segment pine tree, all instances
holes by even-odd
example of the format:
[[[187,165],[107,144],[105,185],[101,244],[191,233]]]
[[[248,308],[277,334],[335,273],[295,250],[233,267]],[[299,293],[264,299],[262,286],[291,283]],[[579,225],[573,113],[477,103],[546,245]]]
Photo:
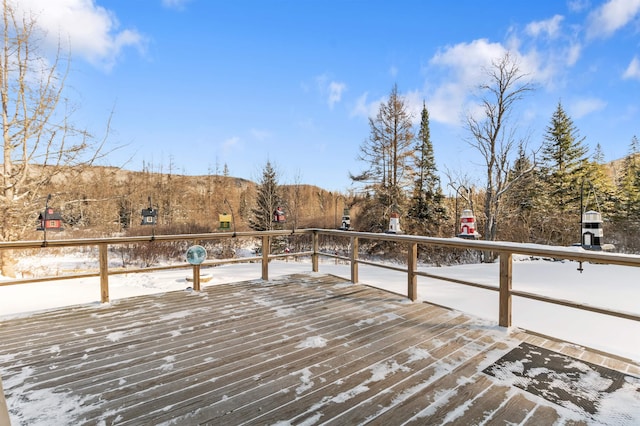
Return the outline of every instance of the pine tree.
[[[598,142],[592,156],[592,160],[587,162],[581,185],[581,189],[583,202],[582,208],[585,210],[596,210],[606,216],[614,215],[615,207],[616,189],[613,180],[609,177],[603,151],[601,146]]]
[[[251,209],[251,216],[249,220],[249,225],[253,230],[260,231],[272,230],[276,228],[272,219],[274,211],[283,204],[281,199],[277,173],[270,161],[268,161],[263,169],[262,176],[257,185],[256,206]]]
[[[629,153],[624,159],[621,177],[618,182],[619,204],[617,210],[622,218],[626,220],[639,217],[640,215],[640,142],[634,134],[629,147]]]
[[[547,127],[543,145],[542,156],[543,165],[542,170],[544,179],[549,191],[548,196],[549,201],[560,213],[577,212],[580,195],[581,180],[585,177],[587,158],[587,147],[583,144],[585,139],[579,136],[578,130],[559,102],[557,108],[552,117],[550,125]]]
[[[559,102],[544,136],[540,182],[543,187],[544,196],[539,199],[538,212],[543,226],[540,226],[540,236],[546,244],[552,244],[569,245],[579,240],[580,232],[580,202],[585,180],[589,173],[587,154],[587,148],[584,144],[585,137],[580,137],[578,130]]]
[[[504,206],[504,220],[511,225],[503,228],[500,233],[500,239],[509,241],[526,242],[538,239],[533,234],[534,224],[536,220],[536,203],[539,193],[538,176],[534,173],[529,173],[533,166],[533,160],[527,156],[524,146],[520,145],[518,148],[518,154],[513,166],[509,173],[509,181],[511,184],[511,188],[505,199]]]
[[[430,138],[429,115],[424,102],[421,117],[421,123],[415,150],[416,154],[414,169],[415,176],[413,194],[407,215],[412,229],[422,235],[438,235],[440,226],[447,220],[447,212],[443,203],[444,197],[441,188],[434,156],[433,146]]]

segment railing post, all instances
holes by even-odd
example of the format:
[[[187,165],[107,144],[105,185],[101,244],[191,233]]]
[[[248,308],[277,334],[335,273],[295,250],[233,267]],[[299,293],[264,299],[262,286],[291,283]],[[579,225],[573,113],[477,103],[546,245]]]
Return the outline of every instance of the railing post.
[[[268,279],[268,268],[270,249],[270,239],[268,235],[263,235],[262,238],[262,280],[267,281]]]
[[[99,259],[100,277],[101,299],[101,303],[108,303],[109,301],[108,266],[108,244],[99,244]]]
[[[503,327],[510,327],[512,322],[512,298],[511,294],[512,286],[512,253],[501,252],[499,256],[500,260],[499,297],[499,325]]]
[[[0,425],[10,425],[10,420],[8,411],[8,407],[6,401],[3,389],[1,376],[0,379]]]
[[[312,248],[313,252],[312,257],[312,271],[314,272],[318,272],[318,266],[319,256],[318,252],[319,248],[319,236],[317,232],[318,231],[313,231],[312,236]]]
[[[417,276],[415,273],[417,266],[417,243],[413,242],[409,243],[407,264],[408,274],[408,296],[411,301],[417,301]]]
[[[199,264],[197,265],[193,265],[193,290],[199,292],[201,288],[200,285],[200,266]]]
[[[359,279],[358,276],[358,261],[357,263],[358,255],[358,237],[351,237],[351,251],[350,255],[351,267],[351,281],[353,284],[357,284]]]

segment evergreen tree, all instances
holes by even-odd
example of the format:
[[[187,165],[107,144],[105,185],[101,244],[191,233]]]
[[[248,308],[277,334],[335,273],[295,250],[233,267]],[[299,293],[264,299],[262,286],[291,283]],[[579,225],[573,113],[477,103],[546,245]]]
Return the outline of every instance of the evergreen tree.
[[[569,245],[579,241],[581,233],[580,226],[580,217],[581,197],[586,183],[586,190],[591,190],[589,177],[590,171],[587,155],[587,148],[584,144],[585,137],[581,137],[572,120],[559,102],[555,111],[552,116],[550,124],[546,129],[542,150],[542,162],[540,182],[543,187],[542,195],[538,201],[538,213],[541,224],[539,231],[542,242],[549,244]]]
[[[618,182],[619,204],[617,209],[622,219],[629,220],[640,216],[640,142],[635,134],[631,141],[628,154],[624,160],[622,170],[621,177]]]
[[[249,220],[249,226],[254,230],[259,231],[274,230],[276,227],[272,219],[274,211],[279,207],[282,207],[282,200],[279,186],[277,172],[268,160],[262,172],[262,176],[257,185],[256,203],[255,207],[251,209],[251,216]]]
[[[585,176],[587,160],[587,147],[583,144],[585,138],[579,136],[578,130],[559,102],[555,112],[552,116],[550,125],[547,127],[543,145],[542,156],[543,165],[542,169],[543,177],[548,189],[548,200],[552,206],[562,214],[579,211],[578,207],[580,196],[581,181]]]
[[[408,213],[409,222],[412,229],[422,235],[438,235],[440,227],[447,219],[446,209],[443,203],[444,198],[437,173],[433,147],[430,137],[429,114],[424,102],[421,117],[421,123],[415,153],[416,151],[414,170],[415,175],[413,196],[410,202]]]
[[[511,188],[505,199],[504,206],[504,220],[511,225],[503,228],[500,233],[500,239],[510,241],[523,242],[536,241],[537,237],[533,231],[536,219],[536,201],[539,194],[538,176],[534,173],[529,173],[533,166],[533,160],[527,156],[524,146],[520,145],[518,149],[518,155],[512,168],[509,173],[509,181],[511,184]]]
[[[585,211],[590,210],[597,210],[605,216],[612,216],[615,212],[616,189],[613,180],[610,178],[601,145],[597,144],[591,161],[587,162],[581,185],[582,199],[582,206]]]

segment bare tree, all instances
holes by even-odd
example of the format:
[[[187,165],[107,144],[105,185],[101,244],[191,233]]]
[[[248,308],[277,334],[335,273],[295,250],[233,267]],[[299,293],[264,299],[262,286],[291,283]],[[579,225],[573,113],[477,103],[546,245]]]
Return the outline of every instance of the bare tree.
[[[486,180],[484,210],[485,219],[484,228],[484,239],[489,240],[496,239],[502,197],[520,176],[509,176],[513,149],[518,146],[516,139],[516,127],[509,126],[509,118],[517,102],[534,89],[533,84],[525,79],[526,75],[520,71],[517,61],[507,52],[503,57],[493,62],[491,67],[487,71],[488,81],[480,86],[482,111],[481,117],[467,116],[466,127],[471,136],[468,141],[471,146],[478,150],[484,161],[486,168]],[[521,176],[531,173],[535,165],[535,161],[530,169],[522,171]]]
[[[411,161],[414,151],[412,145],[415,137],[410,114],[405,100],[398,92],[397,85],[393,85],[387,103],[382,103],[375,118],[369,118],[370,132],[369,139],[364,141],[360,148],[360,154],[358,158],[368,164],[369,168],[359,176],[350,175],[353,181],[368,184],[368,188],[373,190],[386,208],[401,204],[403,198],[411,183],[412,176]]]
[[[70,169],[80,174],[83,166],[91,165],[101,154],[105,139],[97,140],[85,130],[77,128],[71,121],[73,110],[68,99],[64,97],[65,81],[69,71],[69,59],[61,54],[60,47],[52,59],[39,52],[38,28],[36,18],[28,13],[20,17],[9,0],[2,0],[2,45],[0,55],[0,105],[2,117],[3,157],[0,198],[0,209],[3,219],[0,230],[0,236],[4,241],[19,239],[28,227],[34,226],[38,208],[42,208],[47,195],[42,189],[57,175]],[[2,272],[12,276],[12,255],[7,251],[3,251],[1,261]]]

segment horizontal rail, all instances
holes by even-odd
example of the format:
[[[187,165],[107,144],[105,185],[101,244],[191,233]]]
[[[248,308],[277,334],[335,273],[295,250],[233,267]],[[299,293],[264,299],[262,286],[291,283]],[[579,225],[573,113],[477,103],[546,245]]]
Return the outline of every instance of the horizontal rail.
[[[128,244],[185,241],[199,242],[237,238],[261,238],[264,253],[254,257],[210,260],[198,265],[198,274],[201,267],[213,267],[225,264],[261,262],[263,279],[268,279],[268,261],[275,259],[311,256],[313,271],[317,271],[319,257],[344,261],[351,263],[351,282],[358,283],[358,264],[374,266],[407,274],[408,280],[407,296],[413,300],[417,299],[416,277],[419,276],[487,290],[499,292],[499,304],[498,323],[502,326],[511,327],[511,297],[519,297],[636,321],[640,321],[640,314],[618,311],[540,295],[512,289],[512,254],[634,267],[640,267],[640,256],[580,250],[574,247],[554,247],[532,244],[487,241],[392,234],[387,234],[321,229],[296,229],[298,230],[253,231],[232,233],[226,232],[172,235],[163,235],[36,241],[0,242],[0,250],[31,249],[67,247],[96,246],[100,248],[100,260],[99,271],[78,274],[0,281],[0,286],[100,276],[101,282],[101,301],[108,302],[108,275],[114,275],[149,272],[193,267],[195,275],[196,267],[187,263],[141,268],[108,268],[107,247]],[[441,247],[458,250],[492,251],[500,255],[500,269],[497,286],[473,282],[429,273],[417,270],[417,245]],[[359,240],[388,241],[407,245],[408,258],[406,266],[391,265],[359,258],[358,252]],[[270,254],[269,249],[270,239],[275,236],[305,235],[312,238],[312,250],[290,253]],[[349,238],[351,247],[348,256],[320,251],[318,243],[318,236]]]

